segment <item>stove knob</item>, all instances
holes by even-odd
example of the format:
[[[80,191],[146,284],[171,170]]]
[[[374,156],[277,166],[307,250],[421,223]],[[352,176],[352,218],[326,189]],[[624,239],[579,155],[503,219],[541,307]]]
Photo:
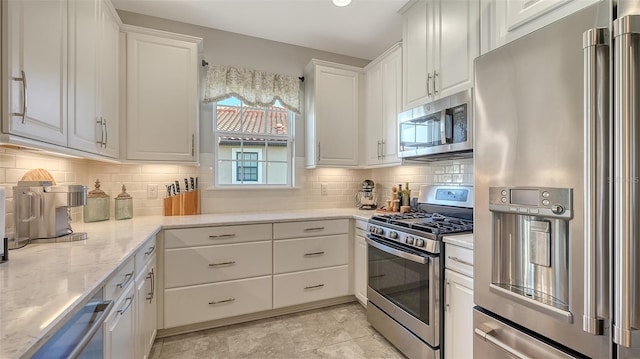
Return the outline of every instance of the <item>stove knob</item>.
[[[415,244],[416,246],[420,247],[424,247],[425,243],[423,239],[416,239]]]
[[[565,208],[562,205],[558,204],[553,204],[551,208],[552,213],[557,214],[555,215],[560,215],[564,213],[565,212]]]
[[[382,228],[378,228],[377,227],[376,232],[378,235],[382,235],[384,234],[384,230]]]
[[[375,233],[376,232],[376,228],[375,226],[371,226],[370,225],[369,230],[371,233]]]
[[[413,245],[414,241],[414,237],[407,236],[405,239],[405,243],[412,245]]]
[[[394,231],[392,231],[389,233],[389,237],[393,239],[397,239],[398,237],[398,233]]]

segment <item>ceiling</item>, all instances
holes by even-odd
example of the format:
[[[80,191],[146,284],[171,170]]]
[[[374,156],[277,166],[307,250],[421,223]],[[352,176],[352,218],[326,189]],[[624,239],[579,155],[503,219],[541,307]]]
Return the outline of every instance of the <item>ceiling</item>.
[[[188,23],[265,39],[371,60],[375,58],[402,38],[402,20],[398,11],[408,0],[353,0],[349,6],[339,7],[332,4],[331,0],[111,0],[117,9]]]

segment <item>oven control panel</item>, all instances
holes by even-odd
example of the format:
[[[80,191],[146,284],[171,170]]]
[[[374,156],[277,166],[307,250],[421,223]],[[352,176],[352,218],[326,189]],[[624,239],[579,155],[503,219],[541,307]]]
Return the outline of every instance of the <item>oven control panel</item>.
[[[368,231],[376,237],[385,239],[418,249],[432,253],[440,253],[440,247],[438,241],[422,237],[414,234],[408,233],[395,229],[388,228],[368,223]]]

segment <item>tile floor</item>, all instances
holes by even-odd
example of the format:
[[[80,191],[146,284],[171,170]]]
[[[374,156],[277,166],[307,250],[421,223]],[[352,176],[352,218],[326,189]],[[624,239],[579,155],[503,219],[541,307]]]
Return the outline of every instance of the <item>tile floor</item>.
[[[370,326],[366,319],[366,311],[359,303],[349,303],[324,308],[245,323],[168,337],[156,340],[151,351],[150,359],[189,358],[280,358],[284,359],[347,358],[395,358],[399,359],[406,358]]]

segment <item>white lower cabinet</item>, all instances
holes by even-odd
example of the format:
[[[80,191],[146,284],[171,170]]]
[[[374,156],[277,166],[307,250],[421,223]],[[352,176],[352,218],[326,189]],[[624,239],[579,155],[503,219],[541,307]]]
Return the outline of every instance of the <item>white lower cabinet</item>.
[[[261,277],[201,285],[168,289],[165,290],[164,297],[165,308],[164,315],[165,326],[169,328],[240,315],[265,310],[272,309],[272,279],[271,275]]]
[[[134,283],[131,281],[115,304],[104,324],[104,350],[103,357],[107,359],[135,358],[135,300]]]
[[[156,261],[155,254],[149,262],[138,275],[135,281],[136,321],[135,331],[136,351],[136,358],[147,358],[151,350],[156,335],[157,327],[157,308],[156,285]]]
[[[273,280],[274,295],[273,306],[277,308],[332,298],[342,296],[348,294],[348,276],[349,274],[348,265],[298,272],[284,274],[274,275]]]
[[[354,270],[353,269],[354,277],[354,293],[357,299],[365,308],[367,304],[367,285],[368,261],[366,237],[366,228],[367,222],[358,220],[356,220],[354,251],[354,264],[353,262]]]
[[[445,302],[444,325],[444,359],[464,359],[473,357],[473,317],[473,250],[446,243],[445,248]]]

